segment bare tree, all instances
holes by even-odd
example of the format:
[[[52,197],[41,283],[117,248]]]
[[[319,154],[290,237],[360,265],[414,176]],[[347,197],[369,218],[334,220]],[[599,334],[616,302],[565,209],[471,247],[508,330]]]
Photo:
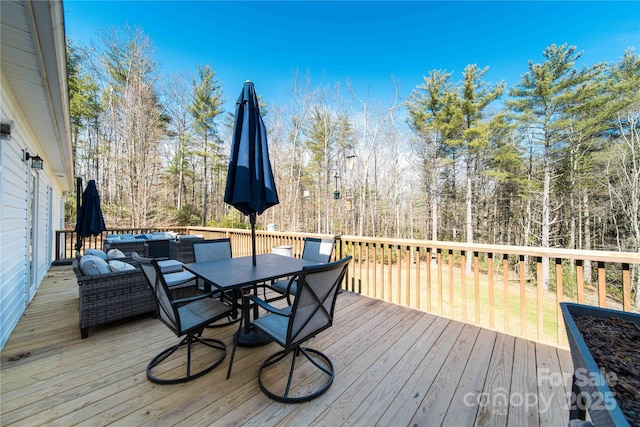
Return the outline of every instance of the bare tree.
[[[614,155],[609,156],[606,175],[609,193],[612,201],[615,201],[616,210],[620,212],[625,220],[624,225],[616,227],[619,250],[640,251],[640,94],[637,89],[640,85],[640,56],[628,50],[621,63],[612,70],[613,90],[617,102],[621,103],[627,107],[617,115],[618,135],[612,147]],[[633,274],[636,307],[640,307],[640,272],[637,265],[634,265]],[[627,236],[626,242],[621,242],[620,233],[621,229],[626,232],[622,235]]]
[[[124,35],[115,31],[103,35],[102,42],[105,47],[102,58],[109,79],[108,84],[112,131],[111,157],[115,159],[122,169],[111,170],[110,173],[118,178],[117,186],[120,190],[121,198],[126,200],[130,225],[134,227],[141,227],[146,222],[153,186],[158,184],[160,165],[157,149],[159,142],[165,134],[166,120],[154,88],[158,78],[155,72],[155,64],[151,42],[140,30],[127,30]]]
[[[174,179],[173,184],[176,210],[180,211],[184,205],[187,191],[186,178],[189,170],[188,163],[193,150],[192,118],[188,108],[191,101],[189,93],[188,79],[181,75],[175,75],[165,83],[165,95],[167,114],[170,118],[169,144],[166,148],[164,158],[170,159],[167,169],[168,173]],[[190,183],[193,185],[193,175]]]
[[[284,189],[284,205],[288,207],[290,213],[287,217],[290,229],[297,230],[307,227],[306,220],[314,209],[304,209],[301,200],[307,200],[306,205],[312,196],[304,196],[311,193],[311,188],[303,184],[303,151],[304,129],[308,124],[309,117],[311,113],[314,93],[311,89],[309,75],[301,76],[297,69],[293,79],[290,98],[289,116],[287,122],[287,139],[289,146],[288,156],[282,164],[286,165],[288,186]]]
[[[368,97],[363,97],[356,92],[351,83],[347,82],[349,91],[358,104],[354,112],[354,116],[359,118],[356,122],[355,128],[354,147],[357,153],[356,162],[357,171],[354,175],[360,178],[358,202],[358,235],[362,236],[366,234],[376,236],[378,232],[376,223],[379,191],[377,187],[379,167],[379,159],[378,151],[383,143],[382,139],[391,126],[394,113],[398,107],[399,91],[397,86],[393,83],[393,97],[390,104],[371,108],[371,102]],[[366,207],[369,206],[370,226],[365,232]],[[370,196],[374,200],[367,200]],[[374,191],[368,191],[372,187]],[[368,182],[371,178],[372,183]]]

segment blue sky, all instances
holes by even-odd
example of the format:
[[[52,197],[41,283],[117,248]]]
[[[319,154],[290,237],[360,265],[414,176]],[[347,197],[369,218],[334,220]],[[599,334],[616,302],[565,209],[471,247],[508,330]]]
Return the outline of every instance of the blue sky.
[[[421,1],[399,2],[374,1],[332,2],[288,1],[283,2],[161,1],[82,1],[64,0],[66,32],[76,43],[82,45],[97,39],[97,30],[111,27],[124,28],[126,24],[140,28],[153,42],[160,73],[167,75],[179,72],[195,76],[198,65],[209,64],[216,72],[229,105],[233,104],[245,80],[250,79],[266,102],[285,100],[296,69],[310,73],[313,85],[345,83],[348,78],[363,97],[368,91],[373,99],[388,100],[392,92],[391,78],[398,81],[402,96],[407,96],[414,87],[422,83],[422,77],[435,68],[453,72],[453,80],[459,81],[465,66],[472,63],[490,68],[484,79],[490,82],[504,81],[513,86],[527,70],[528,61],[541,62],[543,49],[551,44],[570,43],[585,52],[578,66],[619,61],[628,46],[640,51],[640,1],[504,2]]]

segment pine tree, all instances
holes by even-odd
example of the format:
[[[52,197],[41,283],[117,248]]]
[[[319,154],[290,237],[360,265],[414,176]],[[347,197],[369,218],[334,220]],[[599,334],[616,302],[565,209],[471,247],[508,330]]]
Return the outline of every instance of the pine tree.
[[[556,220],[552,215],[553,202],[552,186],[554,178],[554,164],[558,151],[567,143],[564,134],[566,127],[563,117],[574,102],[576,87],[588,80],[588,72],[575,70],[574,62],[581,57],[582,52],[577,52],[575,46],[557,46],[553,44],[544,50],[543,55],[546,59],[538,64],[529,61],[529,71],[522,76],[522,80],[509,92],[513,99],[508,103],[514,112],[523,132],[527,134],[542,147],[543,186],[542,194],[541,232],[540,246],[546,248],[551,246],[551,230]],[[542,280],[546,290],[549,285],[549,258],[544,257],[542,261]]]
[[[422,138],[421,142],[416,148],[418,156],[422,164],[421,169],[430,206],[431,218],[431,240],[438,240],[438,200],[439,196],[438,179],[442,169],[441,160],[444,155],[453,153],[451,148],[456,146],[456,141],[459,141],[461,117],[457,92],[450,81],[451,73],[435,70],[424,78],[424,84],[419,86],[413,91],[407,104],[409,116],[409,125]],[[455,194],[455,170],[450,175],[452,180]],[[451,164],[455,167],[455,159]]]
[[[486,111],[489,104],[501,96],[505,87],[504,83],[492,87],[481,80],[488,70],[488,66],[481,70],[474,64],[466,67],[463,73],[464,77],[460,99],[460,106],[463,118],[462,139],[462,148],[466,166],[466,187],[465,198],[466,214],[465,218],[466,228],[466,243],[474,243],[473,231],[474,227],[473,214],[474,208],[474,179],[480,175],[482,167],[479,165],[481,156],[489,146],[490,127]],[[466,271],[471,274],[472,260],[472,254],[468,253]]]
[[[202,150],[200,151],[203,161],[202,192],[202,225],[206,227],[208,215],[208,198],[210,190],[209,159],[215,159],[215,155],[212,151],[218,142],[216,133],[217,129],[215,121],[216,117],[222,113],[222,89],[215,77],[215,73],[209,65],[198,67],[198,82],[194,79],[192,83],[192,95],[193,99],[191,104],[189,110],[194,119],[194,125],[197,131],[200,132],[202,139]],[[211,140],[213,137],[213,145]]]

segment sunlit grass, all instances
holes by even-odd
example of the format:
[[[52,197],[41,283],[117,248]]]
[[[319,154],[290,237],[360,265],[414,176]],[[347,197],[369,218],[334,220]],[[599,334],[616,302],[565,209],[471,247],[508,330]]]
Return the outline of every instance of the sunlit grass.
[[[428,266],[426,261],[420,262],[420,271],[416,272],[416,264],[412,261],[407,267],[407,260],[403,257],[398,265],[398,259],[393,259],[390,265],[387,257],[385,265],[364,263],[360,265],[356,261],[350,270],[350,280],[362,294],[436,314],[521,337],[564,347],[568,346],[559,303],[565,301],[575,301],[575,292],[564,292],[559,297],[554,286],[549,289],[538,289],[534,280],[528,280],[522,285],[518,276],[509,277],[506,288],[503,281],[502,270],[495,266],[492,287],[486,269],[477,274],[477,288],[474,274],[466,274],[463,298],[462,268],[458,262],[454,262],[451,275],[449,261],[443,258],[441,269],[434,259]],[[597,300],[596,290],[590,286],[585,286],[585,301],[595,304]],[[419,273],[420,288],[416,287],[416,277]],[[431,279],[427,281],[429,270]],[[491,298],[491,287],[494,293]]]

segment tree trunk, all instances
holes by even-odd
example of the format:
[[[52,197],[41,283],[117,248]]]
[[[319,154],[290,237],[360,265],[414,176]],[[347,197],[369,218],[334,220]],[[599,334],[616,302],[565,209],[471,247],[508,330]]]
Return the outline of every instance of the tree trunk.
[[[588,192],[584,190],[583,199],[583,205],[582,209],[583,221],[583,230],[584,248],[582,249],[588,250],[592,249],[591,235],[591,231],[590,212],[589,207]],[[584,269],[583,273],[585,282],[589,283],[592,282],[592,268],[591,261],[584,261]]]
[[[466,200],[466,242],[472,245],[473,241],[473,218],[472,214],[473,210],[472,201],[472,180],[470,174],[469,167],[467,171]],[[473,251],[467,251],[466,268],[467,273],[472,274]]]
[[[207,142],[205,137],[205,154],[203,158],[203,186],[202,184],[203,191],[202,214],[202,226],[206,226],[207,222],[207,212],[208,196],[207,179],[208,173],[207,150]]]
[[[550,155],[550,144],[548,138],[545,143],[544,156],[544,179],[543,184],[542,207],[541,230],[541,248],[550,248],[550,230],[551,226],[550,205],[551,164]],[[549,264],[550,260],[549,257],[542,257],[542,283],[545,290],[549,290],[549,273],[550,275]]]
[[[438,240],[438,202],[437,198],[438,188],[437,189],[438,181],[438,172],[437,168],[438,164],[437,135],[435,132],[433,138],[433,145],[432,150],[433,152],[431,160],[432,165],[430,173],[431,180],[429,188],[430,206],[432,221],[431,240],[436,241]]]

